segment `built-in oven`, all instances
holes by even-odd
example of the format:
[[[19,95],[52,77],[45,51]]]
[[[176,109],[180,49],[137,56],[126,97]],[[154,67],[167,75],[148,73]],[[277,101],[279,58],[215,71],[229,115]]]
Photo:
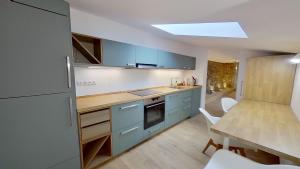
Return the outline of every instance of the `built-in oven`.
[[[156,125],[164,121],[165,119],[165,97],[163,96],[159,97],[158,97],[147,99],[144,100],[144,129],[146,129]]]

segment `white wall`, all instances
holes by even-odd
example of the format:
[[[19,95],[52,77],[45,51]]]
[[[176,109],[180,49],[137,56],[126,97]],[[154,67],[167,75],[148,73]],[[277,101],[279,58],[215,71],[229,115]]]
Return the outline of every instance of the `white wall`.
[[[300,64],[298,64],[297,67],[297,71],[295,77],[293,93],[291,104],[292,108],[299,120],[300,122]]]
[[[149,47],[156,48],[181,54],[197,57],[196,70],[194,71],[166,70],[137,70],[131,69],[109,68],[104,68],[104,67],[96,69],[81,68],[75,67],[76,89],[77,96],[111,92],[128,90],[160,86],[170,85],[171,78],[175,77],[184,78],[193,75],[199,79],[197,83],[201,85],[206,82],[207,60],[207,50],[199,47],[162,38],[146,32],[113,21],[102,17],[97,16],[72,8],[71,9],[71,24],[72,32],[123,42]],[[81,82],[90,82],[95,81],[96,85],[83,86],[78,84]],[[202,99],[205,97],[205,85],[203,85]],[[204,99],[202,103],[204,106]]]

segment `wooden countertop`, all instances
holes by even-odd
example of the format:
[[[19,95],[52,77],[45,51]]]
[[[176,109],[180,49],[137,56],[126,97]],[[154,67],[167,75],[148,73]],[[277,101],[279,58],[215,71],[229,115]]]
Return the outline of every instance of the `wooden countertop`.
[[[216,124],[210,129],[215,132],[230,138],[230,139],[234,139],[246,144],[271,153],[294,161],[296,162],[300,162],[300,124],[290,106],[286,105],[263,102],[247,100],[243,100],[235,106]]]
[[[161,92],[159,94],[143,97],[131,94],[129,92],[125,92],[111,93],[95,95],[77,97],[77,112],[81,114],[86,112],[98,110],[104,108],[108,108],[114,105],[130,102],[141,100],[148,98],[165,95],[182,91],[189,90],[201,87],[202,86],[185,86],[178,89],[168,87],[164,87],[150,88],[153,90]]]

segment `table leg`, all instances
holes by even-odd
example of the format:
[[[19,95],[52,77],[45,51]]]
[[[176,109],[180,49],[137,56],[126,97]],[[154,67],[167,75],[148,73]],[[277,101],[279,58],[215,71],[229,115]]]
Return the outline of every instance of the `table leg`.
[[[227,149],[228,151],[229,147],[229,138],[228,137],[224,137],[223,145],[223,149]]]

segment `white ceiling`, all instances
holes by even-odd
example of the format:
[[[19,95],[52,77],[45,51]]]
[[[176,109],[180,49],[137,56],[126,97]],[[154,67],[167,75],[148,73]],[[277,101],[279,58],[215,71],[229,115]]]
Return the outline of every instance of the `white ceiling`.
[[[68,0],[72,7],[120,22],[158,35],[194,45],[216,48],[243,49],[272,51],[293,52],[300,52],[300,0],[184,0],[128,0],[124,1],[116,0]],[[248,35],[248,39],[219,38],[182,36],[178,36],[172,35],[152,27],[151,24],[193,23],[210,22],[234,22],[238,21]]]

